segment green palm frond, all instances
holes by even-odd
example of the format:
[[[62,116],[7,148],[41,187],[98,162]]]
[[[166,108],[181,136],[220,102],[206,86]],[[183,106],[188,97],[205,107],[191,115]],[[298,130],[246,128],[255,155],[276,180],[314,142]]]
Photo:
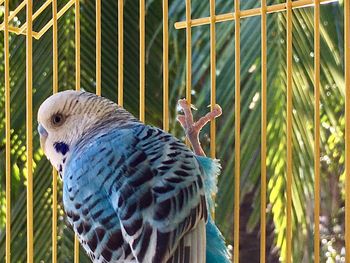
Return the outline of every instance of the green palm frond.
[[[293,257],[295,262],[307,262],[312,259],[313,213],[314,180],[313,169],[313,108],[313,8],[294,11],[293,35],[293,162]],[[255,242],[259,242],[257,229],[260,219],[260,154],[261,90],[260,17],[241,19],[241,205],[242,263],[247,251],[258,250],[253,244],[243,242],[248,235],[256,236]],[[332,207],[330,218],[339,217],[339,210],[343,205],[340,190],[336,207],[329,201],[334,199],[333,192],[327,187],[331,179],[337,181],[344,170],[344,96],[342,24],[339,19],[343,16],[341,9],[337,4],[322,6],[321,41],[321,104],[322,201],[322,210],[328,211]],[[284,257],[285,235],[286,111],[286,53],[285,16],[281,13],[268,15],[267,25],[268,29],[268,121],[267,132],[268,208],[269,230],[274,237],[268,244],[269,253],[277,246],[279,256]],[[216,220],[229,244],[233,245],[234,149],[234,89],[235,85],[234,72],[234,21],[216,24],[217,78],[217,102],[223,107],[223,116],[217,120],[217,156],[221,161],[224,169],[219,181],[219,192],[217,198]],[[12,168],[12,258],[14,262],[25,261],[26,237],[25,106],[25,37],[11,34],[10,45],[11,108],[12,148],[11,160]],[[160,2],[148,0],[147,4],[146,31],[146,122],[162,127],[162,7]],[[34,129],[35,172],[34,177],[34,224],[35,256],[37,260],[51,261],[51,167],[39,149],[39,140]],[[185,1],[173,0],[169,7],[169,40],[170,108],[171,132],[180,138],[185,136],[175,120],[177,100],[185,96],[186,55],[185,48],[185,30],[174,30],[174,22],[185,19]],[[138,1],[125,1],[124,20],[124,59],[124,107],[138,117],[139,90]],[[117,1],[102,1],[102,95],[117,101],[117,43]],[[204,114],[210,101],[209,25],[192,29],[192,76],[193,102],[199,110],[197,116]],[[95,7],[93,1],[81,1],[81,86],[88,91],[95,92]],[[34,40],[33,55],[33,94],[35,115],[42,101],[52,93],[52,32],[48,31],[40,40]],[[72,8],[59,21],[59,90],[75,88],[75,76],[74,13]],[[59,262],[72,262],[73,252],[73,234],[65,220],[61,203],[59,207],[58,234]],[[0,203],[3,208],[5,185],[4,112],[0,110]],[[194,0],[192,4],[192,18],[209,16],[209,2]],[[0,259],[5,257],[4,215],[5,211],[0,209]],[[232,1],[217,1],[217,13],[233,12]],[[34,22],[34,29],[40,29],[51,17],[51,11],[47,10]],[[0,73],[0,109],[4,108],[4,77]],[[207,152],[209,148],[209,127],[203,130],[202,142]],[[247,9],[259,6],[257,1],[243,1],[240,8]],[[24,11],[17,18],[22,23],[26,20]],[[88,262],[87,256],[81,251],[82,262]],[[12,11],[20,1],[11,1]],[[0,35],[0,50],[3,50],[3,35]],[[60,8],[66,1],[58,1]],[[4,73],[4,67],[1,63],[0,71]],[[37,1],[34,8],[41,4]],[[60,191],[58,200],[62,200]]]

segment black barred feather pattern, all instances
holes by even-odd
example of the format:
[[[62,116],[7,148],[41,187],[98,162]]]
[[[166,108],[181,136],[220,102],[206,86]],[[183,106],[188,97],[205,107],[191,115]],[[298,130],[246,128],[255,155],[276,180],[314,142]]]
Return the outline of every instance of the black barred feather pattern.
[[[94,262],[122,262],[177,263],[194,262],[189,259],[197,258],[202,263],[205,258],[205,242],[199,240],[205,238],[205,224],[208,215],[207,206],[203,185],[203,176],[197,160],[192,152],[182,143],[171,135],[159,129],[137,123],[112,130],[100,129],[83,138],[73,150],[72,157],[67,162],[64,174],[64,206],[70,222],[78,235],[81,243]],[[194,253],[192,246],[196,248]]]

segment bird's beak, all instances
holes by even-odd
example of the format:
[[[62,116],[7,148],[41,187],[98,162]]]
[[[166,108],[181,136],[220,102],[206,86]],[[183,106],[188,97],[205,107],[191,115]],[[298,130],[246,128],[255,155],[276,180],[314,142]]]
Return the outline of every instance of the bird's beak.
[[[44,151],[45,153],[45,142],[48,136],[48,133],[44,127],[39,123],[38,128],[38,132],[40,136],[40,143],[41,147]]]
[[[38,131],[41,137],[47,137],[48,135],[48,133],[44,127],[39,123],[38,127]]]

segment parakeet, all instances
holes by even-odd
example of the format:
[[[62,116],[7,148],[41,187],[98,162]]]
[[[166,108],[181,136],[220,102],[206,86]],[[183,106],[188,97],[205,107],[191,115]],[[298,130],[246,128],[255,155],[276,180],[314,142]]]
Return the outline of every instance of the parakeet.
[[[222,235],[210,217],[212,206],[211,196],[215,191],[215,176],[221,171],[218,162],[204,156],[198,147],[196,140],[190,140],[199,155],[194,153],[183,143],[170,134],[158,128],[143,124],[127,111],[110,100],[87,92],[69,90],[52,95],[40,107],[38,113],[38,129],[42,149],[63,180],[63,204],[68,219],[81,244],[93,262],[112,262],[179,263],[230,262]],[[185,115],[178,118],[180,122],[188,133],[189,138],[205,124],[212,116],[207,117],[194,124],[190,110],[186,105],[186,101],[181,100]]]

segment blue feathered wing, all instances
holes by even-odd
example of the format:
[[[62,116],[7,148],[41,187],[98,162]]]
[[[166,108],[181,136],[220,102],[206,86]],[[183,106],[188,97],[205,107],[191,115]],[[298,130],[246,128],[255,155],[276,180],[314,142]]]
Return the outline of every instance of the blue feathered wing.
[[[64,177],[64,206],[70,222],[78,235],[83,246],[95,262],[198,262],[202,262],[205,245],[205,224],[208,215],[203,173],[203,168],[193,153],[182,143],[172,136],[159,129],[138,124],[111,131],[97,131],[93,134],[83,138],[73,151],[72,156],[67,162]]]

